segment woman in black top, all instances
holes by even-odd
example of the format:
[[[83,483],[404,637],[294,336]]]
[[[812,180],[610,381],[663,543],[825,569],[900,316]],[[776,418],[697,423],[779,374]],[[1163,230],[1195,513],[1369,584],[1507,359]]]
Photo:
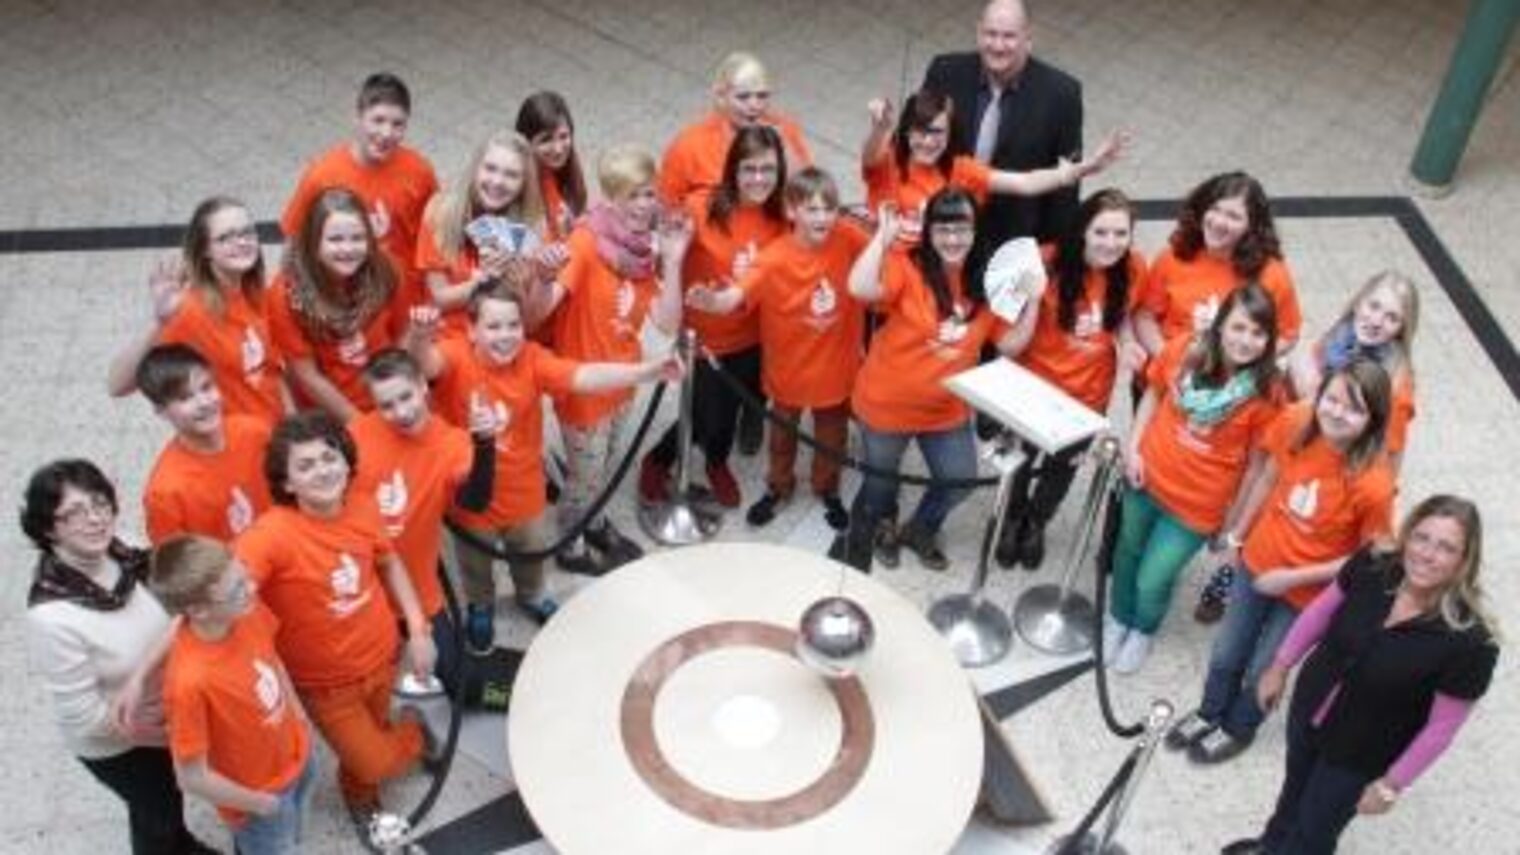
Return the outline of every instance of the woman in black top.
[[[1299,676],[1289,714],[1286,774],[1274,813],[1261,837],[1231,843],[1223,852],[1310,855],[1333,852],[1340,833],[1356,814],[1381,814],[1392,808],[1400,793],[1441,755],[1488,686],[1498,656],[1496,626],[1485,610],[1480,586],[1481,522],[1475,505],[1459,497],[1436,495],[1416,506],[1402,526],[1396,551],[1363,550],[1348,560],[1337,579],[1300,615],[1257,687],[1262,709],[1269,709],[1281,698],[1289,670],[1314,646]]]

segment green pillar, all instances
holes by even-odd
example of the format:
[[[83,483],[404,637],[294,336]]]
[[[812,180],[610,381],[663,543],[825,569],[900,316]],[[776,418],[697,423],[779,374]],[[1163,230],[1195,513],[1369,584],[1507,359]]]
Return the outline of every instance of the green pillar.
[[[1505,50],[1520,18],[1520,0],[1471,0],[1466,22],[1439,93],[1429,115],[1410,167],[1413,177],[1425,184],[1439,188],[1450,183],[1479,116],[1489,87],[1504,56]]]

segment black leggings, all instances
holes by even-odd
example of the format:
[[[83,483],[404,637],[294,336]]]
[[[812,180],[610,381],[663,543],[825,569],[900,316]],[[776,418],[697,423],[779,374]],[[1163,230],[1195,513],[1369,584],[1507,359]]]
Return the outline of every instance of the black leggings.
[[[128,808],[133,855],[180,855],[205,851],[184,825],[182,795],[177,783],[170,754],[166,748],[139,747],[114,756],[103,758],[79,758],[94,777],[118,795]]]
[[[726,463],[734,444],[741,398],[720,379],[705,359],[698,359],[695,367],[692,412],[693,444],[702,448],[707,465]],[[717,358],[724,371],[736,378],[758,397],[760,393],[761,352],[759,345]],[[650,452],[651,459],[664,466],[673,466],[678,452],[678,427],[672,424]]]

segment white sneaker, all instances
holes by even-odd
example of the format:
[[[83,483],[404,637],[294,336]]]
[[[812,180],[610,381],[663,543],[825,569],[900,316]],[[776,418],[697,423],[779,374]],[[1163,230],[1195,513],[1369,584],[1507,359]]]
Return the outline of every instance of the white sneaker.
[[[1115,660],[1121,647],[1131,631],[1130,627],[1121,623],[1111,615],[1105,615],[1102,630],[1102,641],[1105,663],[1112,664]]]
[[[1127,635],[1116,656],[1110,664],[1111,671],[1121,674],[1132,674],[1140,670],[1150,653],[1154,636],[1137,630],[1131,630]]]

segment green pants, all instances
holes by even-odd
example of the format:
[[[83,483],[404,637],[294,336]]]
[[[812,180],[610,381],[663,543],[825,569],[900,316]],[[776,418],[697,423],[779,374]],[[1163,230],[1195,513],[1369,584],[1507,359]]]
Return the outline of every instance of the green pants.
[[[1120,527],[1113,555],[1113,573],[1110,611],[1115,620],[1128,627],[1152,635],[1160,626],[1169,608],[1177,576],[1206,540],[1205,536],[1189,529],[1158,504],[1144,491],[1126,487],[1123,497]]]

